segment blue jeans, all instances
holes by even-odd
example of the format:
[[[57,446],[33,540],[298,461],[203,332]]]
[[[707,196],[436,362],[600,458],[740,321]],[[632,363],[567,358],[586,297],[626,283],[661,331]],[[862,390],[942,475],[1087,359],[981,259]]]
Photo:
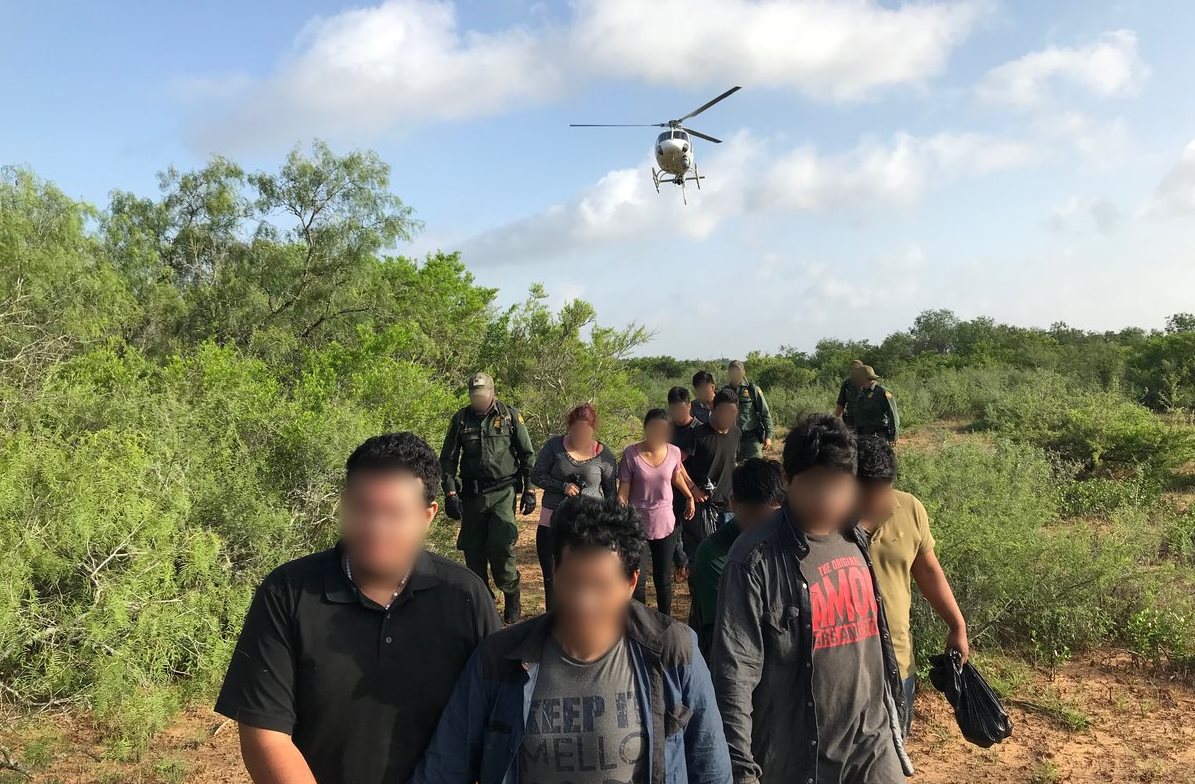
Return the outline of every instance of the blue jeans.
[[[902,729],[903,735],[907,737],[913,716],[914,702],[916,690],[916,680],[915,676],[910,676],[903,681],[904,712],[902,718]]]

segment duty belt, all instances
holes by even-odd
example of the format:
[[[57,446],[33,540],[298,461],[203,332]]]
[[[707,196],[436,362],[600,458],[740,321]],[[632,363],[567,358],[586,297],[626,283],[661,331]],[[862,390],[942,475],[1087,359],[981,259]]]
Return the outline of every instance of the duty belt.
[[[464,496],[477,496],[514,486],[520,480],[517,475],[498,480],[479,479],[461,479],[459,493]]]

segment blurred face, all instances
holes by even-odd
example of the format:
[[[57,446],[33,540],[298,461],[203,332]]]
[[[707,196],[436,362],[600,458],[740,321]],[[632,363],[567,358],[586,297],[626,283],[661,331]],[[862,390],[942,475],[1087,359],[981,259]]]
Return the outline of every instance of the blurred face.
[[[735,516],[735,520],[741,530],[749,530],[755,527],[761,522],[767,519],[778,509],[779,505],[764,503],[741,503],[731,498],[731,509]]]
[[[595,429],[588,421],[580,420],[570,426],[568,433],[570,443],[575,446],[583,446],[590,445],[594,442],[595,436]]]
[[[470,404],[474,411],[480,414],[485,413],[489,410],[492,405],[494,398],[494,392],[491,390],[478,390],[470,394]]]
[[[340,510],[342,537],[353,568],[364,573],[389,576],[409,567],[422,545],[431,522],[438,508],[434,502],[429,505],[426,501],[423,482],[412,474],[401,471],[377,471],[354,475],[345,487]]]
[[[669,414],[671,419],[674,424],[679,425],[687,424],[691,418],[691,402],[680,402],[669,404]]]
[[[741,384],[745,377],[745,370],[737,367],[728,368],[727,375],[728,383],[732,386],[737,386]]]
[[[834,530],[853,519],[857,512],[859,491],[858,483],[852,473],[819,466],[802,472],[789,481],[788,496],[790,507],[796,517],[806,529],[816,533],[822,533]]]
[[[629,579],[618,554],[610,550],[596,548],[573,550],[566,547],[555,569],[553,586],[555,606],[558,622],[572,635],[601,634],[622,623],[638,579],[638,573]]]
[[[860,482],[858,518],[868,523],[878,524],[884,522],[892,513],[894,498],[894,488],[892,483],[888,482],[870,481],[872,482]]]
[[[694,387],[696,398],[707,403],[711,402],[715,395],[715,384],[711,382],[711,383],[700,384]]]
[[[865,373],[860,369],[856,369],[852,368],[849,374],[849,378],[854,385],[861,388],[867,384],[868,380]]]
[[[662,446],[670,441],[672,433],[672,426],[668,421],[657,419],[653,419],[644,426],[644,442],[650,447],[654,449]]]
[[[725,403],[712,410],[711,419],[716,429],[724,431],[729,429],[737,423],[739,412],[738,404]]]

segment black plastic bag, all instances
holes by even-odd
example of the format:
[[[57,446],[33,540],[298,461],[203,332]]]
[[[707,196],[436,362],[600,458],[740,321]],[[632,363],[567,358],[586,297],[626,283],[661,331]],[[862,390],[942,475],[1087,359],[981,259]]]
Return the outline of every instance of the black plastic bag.
[[[961,656],[957,651],[931,656],[930,679],[934,687],[942,692],[954,710],[957,722],[966,740],[985,749],[1012,735],[1012,724],[994,692],[975,667],[969,662],[960,667]]]

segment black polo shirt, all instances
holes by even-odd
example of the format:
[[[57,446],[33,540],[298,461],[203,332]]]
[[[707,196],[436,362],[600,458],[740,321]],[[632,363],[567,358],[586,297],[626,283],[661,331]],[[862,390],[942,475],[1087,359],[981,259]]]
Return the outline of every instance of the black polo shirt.
[[[481,639],[501,627],[491,596],[481,580],[463,566],[431,553],[421,553],[405,588],[388,610],[358,592],[344,572],[340,547],[289,562],[272,572],[259,588],[250,607],[215,708],[220,713],[240,723],[290,734],[320,784],[376,784],[408,781],[423,754],[461,671]]]

